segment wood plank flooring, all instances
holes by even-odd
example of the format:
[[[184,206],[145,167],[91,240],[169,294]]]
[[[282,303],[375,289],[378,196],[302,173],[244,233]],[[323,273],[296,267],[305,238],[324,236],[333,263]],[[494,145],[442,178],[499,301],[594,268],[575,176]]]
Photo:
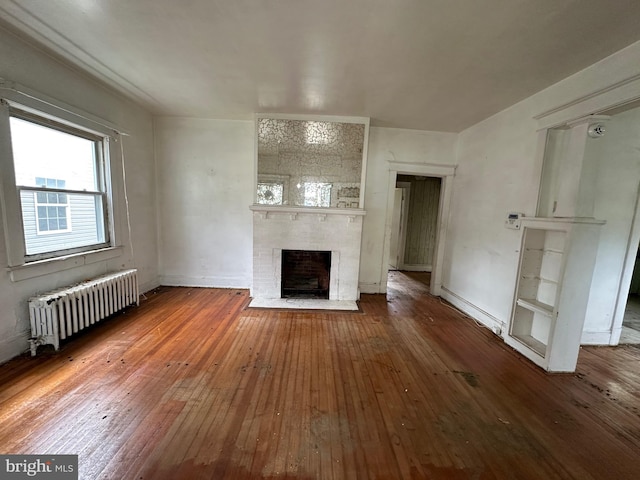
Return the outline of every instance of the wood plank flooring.
[[[0,453],[79,454],[81,479],[246,479],[251,478],[352,479],[640,479],[640,349],[636,346],[582,349],[576,374],[548,375],[510,349],[495,335],[428,293],[427,274],[392,272],[388,295],[363,295],[360,312],[284,311],[248,309],[248,291],[165,287],[149,293],[141,305],[102,323],[66,343],[58,354],[44,348],[35,359],[25,356],[0,366]]]

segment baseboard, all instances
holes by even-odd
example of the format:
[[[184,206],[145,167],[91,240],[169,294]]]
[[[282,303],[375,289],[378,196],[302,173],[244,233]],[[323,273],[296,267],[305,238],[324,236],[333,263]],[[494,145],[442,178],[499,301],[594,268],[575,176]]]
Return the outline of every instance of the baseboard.
[[[28,351],[29,349],[29,345],[28,341],[31,335],[31,331],[29,330],[3,341],[0,345],[0,364],[4,363]]]
[[[441,289],[441,297],[449,302],[464,313],[473,319],[479,322],[491,330],[497,335],[503,337],[507,323],[502,321],[458,295],[443,286]]]
[[[588,331],[583,331],[581,338],[581,345],[593,345],[610,346],[611,335],[612,336],[610,331],[602,331],[598,332]]]
[[[165,275],[160,277],[160,284],[167,286],[201,287],[218,288],[225,288],[250,289],[250,282],[242,277],[198,277],[175,275]]]
[[[380,284],[378,283],[373,283],[369,284],[359,283],[359,289],[361,294],[373,294],[386,293],[380,291]]]
[[[143,284],[139,285],[139,289],[140,293],[146,293],[151,291],[159,287],[161,284],[159,280],[155,280],[151,282],[147,282]]]
[[[432,267],[431,265],[413,264],[406,265],[408,264],[403,264],[400,269],[402,271],[426,272],[430,272],[432,271]]]

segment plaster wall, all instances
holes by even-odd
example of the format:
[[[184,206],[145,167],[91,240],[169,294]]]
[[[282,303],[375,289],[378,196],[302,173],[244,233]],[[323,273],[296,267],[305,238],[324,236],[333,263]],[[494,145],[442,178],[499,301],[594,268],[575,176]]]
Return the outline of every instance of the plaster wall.
[[[235,288],[250,288],[252,276],[252,214],[248,207],[253,203],[255,177],[254,154],[254,122],[167,117],[155,118],[155,139],[158,174],[158,204],[160,261],[159,266],[162,283],[166,285],[179,285]]]
[[[19,84],[116,125],[128,134],[123,141],[125,174],[127,181],[126,198],[123,184],[114,185],[114,193],[120,201],[121,207],[115,218],[124,233],[118,241],[123,247],[123,254],[117,258],[80,266],[30,279],[13,282],[6,268],[0,272],[0,363],[28,349],[27,339],[31,336],[27,303],[28,297],[118,269],[138,267],[141,292],[158,286],[155,199],[155,179],[153,151],[153,125],[151,115],[131,102],[112,92],[107,88],[35,49],[5,30],[0,29],[0,77]],[[8,263],[5,242],[4,219],[0,219],[0,267],[6,267]],[[127,221],[127,202],[130,221]],[[131,227],[130,243],[128,223]]]

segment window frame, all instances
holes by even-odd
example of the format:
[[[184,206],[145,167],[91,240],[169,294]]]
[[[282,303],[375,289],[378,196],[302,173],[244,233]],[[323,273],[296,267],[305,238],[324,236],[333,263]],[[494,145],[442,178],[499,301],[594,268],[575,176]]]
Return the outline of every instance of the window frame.
[[[92,132],[62,123],[56,120],[27,111],[10,105],[9,110],[9,118],[15,118],[47,128],[91,141],[94,145],[94,156],[96,180],[95,190],[80,190],[18,185],[14,174],[14,180],[21,206],[21,226],[25,252],[24,257],[25,263],[59,257],[71,254],[105,248],[111,245],[108,225],[110,216],[107,206],[107,186],[105,182],[105,159],[108,155],[105,151],[105,143],[107,143],[107,137],[96,134]],[[104,235],[104,241],[79,247],[55,250],[41,253],[29,254],[27,250],[22,213],[22,195],[24,191],[33,192],[36,196],[38,192],[53,193],[65,193],[70,196],[74,194],[92,195],[102,203],[102,218],[97,219],[100,223],[97,227]],[[70,215],[70,203],[68,203],[67,219]],[[12,153],[11,157],[15,173],[15,164]],[[56,231],[45,234],[61,233]],[[71,232],[71,223],[67,229]]]
[[[115,126],[92,115],[24,88],[18,89],[15,83],[13,88],[0,87],[0,194],[8,270],[13,281],[18,281],[120,256],[124,250],[122,246],[125,230],[116,219],[123,219],[122,204],[115,192],[121,192],[124,187],[124,172],[117,169],[122,166],[122,148],[112,148],[116,142],[121,142],[121,135]],[[12,151],[10,121],[11,115],[87,138],[99,140],[99,162],[100,170],[97,174],[101,192],[77,191],[81,194],[100,194],[102,203],[104,242],[77,248],[58,250],[44,254],[27,255],[26,251],[21,199],[21,188],[17,185]],[[38,187],[22,187],[22,190],[55,191]]]

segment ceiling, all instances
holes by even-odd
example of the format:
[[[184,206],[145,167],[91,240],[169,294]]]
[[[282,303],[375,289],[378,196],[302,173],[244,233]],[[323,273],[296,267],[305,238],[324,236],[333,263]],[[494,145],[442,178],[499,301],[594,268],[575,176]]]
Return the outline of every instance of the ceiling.
[[[159,115],[244,119],[256,112],[362,116],[371,117],[371,125],[458,132],[640,39],[640,0],[175,0],[0,0],[0,21],[8,29],[39,44],[54,55],[82,69]]]

